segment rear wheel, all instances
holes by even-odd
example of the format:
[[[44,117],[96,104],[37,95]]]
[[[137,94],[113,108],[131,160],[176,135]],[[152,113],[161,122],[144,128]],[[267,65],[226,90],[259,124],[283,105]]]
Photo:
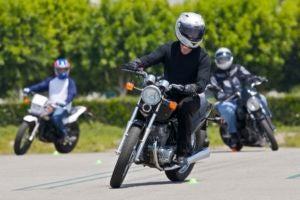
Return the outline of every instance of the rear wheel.
[[[138,144],[140,133],[141,135],[141,128],[134,126],[132,126],[128,132],[128,135],[125,140],[124,143],[123,147],[119,156],[113,172],[111,177],[110,184],[112,188],[119,188],[124,180],[136,154],[136,149],[135,149],[137,142]]]
[[[72,142],[62,143],[56,140],[54,143],[55,148],[58,152],[63,153],[68,153],[72,151],[75,147],[79,139],[80,131],[80,129],[78,123],[74,123],[66,125],[67,130],[69,138],[70,137],[74,137],[76,138],[75,141]]]
[[[29,138],[33,130],[34,126],[34,125],[24,121],[20,126],[16,136],[15,138],[14,145],[14,151],[16,155],[22,155],[26,153],[30,147],[32,142],[32,141],[29,140]]]
[[[167,177],[170,181],[177,182],[181,182],[185,180],[188,177],[192,170],[195,164],[196,163],[191,163],[190,166],[183,171],[180,168],[168,171],[165,171],[165,173]],[[192,143],[193,153],[199,152],[198,151],[207,146],[205,141],[206,137],[206,131],[204,130],[199,130],[194,135],[193,134],[191,140],[192,138],[191,145]]]
[[[263,130],[265,134],[265,135],[270,143],[270,147],[273,151],[277,151],[279,147],[278,148],[278,144],[274,136],[273,131],[268,122],[266,119],[263,119],[260,123],[261,127]]]

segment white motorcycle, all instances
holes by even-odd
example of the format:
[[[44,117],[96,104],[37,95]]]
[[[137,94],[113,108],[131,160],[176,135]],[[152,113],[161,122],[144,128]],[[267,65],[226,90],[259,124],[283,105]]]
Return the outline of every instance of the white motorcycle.
[[[60,132],[54,125],[50,119],[50,116],[54,110],[54,105],[49,102],[48,98],[44,96],[38,94],[34,94],[31,103],[30,108],[27,115],[23,118],[23,122],[20,126],[14,141],[14,151],[16,155],[22,155],[26,153],[30,147],[32,142],[36,138],[43,142],[50,143],[54,143],[55,148],[58,152],[63,153],[68,153],[72,151],[75,147],[78,141],[80,133],[79,125],[77,121],[79,117],[86,113],[87,108],[83,106],[77,106],[73,107],[71,111],[66,118],[62,119],[64,124],[67,129],[68,136],[74,138],[74,141],[69,141],[61,142],[58,140],[60,136]],[[28,104],[31,100],[27,97],[26,100]]]

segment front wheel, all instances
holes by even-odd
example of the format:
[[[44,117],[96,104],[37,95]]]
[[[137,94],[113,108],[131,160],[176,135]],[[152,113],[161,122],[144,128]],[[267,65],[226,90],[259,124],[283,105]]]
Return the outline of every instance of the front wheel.
[[[135,156],[136,151],[135,146],[137,145],[141,131],[142,131],[140,127],[132,126],[128,132],[128,136],[125,139],[124,144],[118,159],[111,177],[110,184],[112,188],[119,188],[121,185],[132,163]]]
[[[227,126],[225,125],[221,125],[219,129],[219,131],[221,138],[224,143],[225,144],[233,151],[241,151],[242,147],[243,149],[243,144],[242,144],[240,139],[238,139],[238,141],[235,147],[232,147],[232,143],[231,136],[229,137],[224,137],[224,135],[229,135],[229,133],[227,131]]]
[[[68,153],[72,151],[75,147],[79,139],[80,131],[80,129],[78,123],[71,123],[73,124],[68,124],[66,125],[67,131],[69,137],[74,137],[76,138],[75,141],[64,143],[62,143],[57,140],[54,143],[55,149],[60,153]]]
[[[265,134],[265,135],[270,143],[270,147],[273,151],[277,151],[279,147],[278,148],[278,144],[274,136],[273,131],[268,122],[266,119],[263,119],[260,123],[261,127],[263,130]]]
[[[29,122],[23,121],[19,128],[19,129],[15,138],[14,145],[14,151],[16,155],[22,155],[26,153],[30,147],[32,142],[32,141],[29,140],[29,138],[33,130],[34,126],[34,124],[30,124]]]

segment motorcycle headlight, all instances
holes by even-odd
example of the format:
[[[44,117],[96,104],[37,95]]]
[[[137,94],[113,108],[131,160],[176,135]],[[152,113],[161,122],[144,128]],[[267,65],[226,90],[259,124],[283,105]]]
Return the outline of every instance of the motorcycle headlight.
[[[146,87],[145,87],[142,92],[141,95],[142,99],[144,102],[145,103],[149,105],[155,105],[160,102],[162,96],[161,93],[160,89],[155,86],[151,85]]]
[[[247,102],[247,106],[248,110],[253,111],[251,112],[256,111],[260,109],[260,103],[258,99],[259,98],[253,97],[252,97],[248,99]]]

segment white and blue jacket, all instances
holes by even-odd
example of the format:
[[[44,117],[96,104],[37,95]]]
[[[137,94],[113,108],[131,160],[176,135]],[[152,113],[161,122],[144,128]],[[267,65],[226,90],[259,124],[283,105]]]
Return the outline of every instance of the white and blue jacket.
[[[223,70],[217,69],[214,73],[212,77],[211,75],[210,81],[212,85],[215,85],[223,89],[223,92],[217,92],[214,97],[218,100],[221,100],[226,98],[233,94],[236,91],[240,91],[241,89],[241,82],[243,81],[247,81],[255,76],[253,75],[247,70],[242,66],[237,64],[233,64],[228,70]]]
[[[63,79],[59,79],[58,77],[50,77],[39,83],[29,87],[30,90],[34,92],[44,92],[48,91],[49,95],[49,100],[51,103],[65,105],[64,108],[70,111],[72,107],[72,101],[75,97],[77,94],[77,89],[74,81],[70,78]]]

